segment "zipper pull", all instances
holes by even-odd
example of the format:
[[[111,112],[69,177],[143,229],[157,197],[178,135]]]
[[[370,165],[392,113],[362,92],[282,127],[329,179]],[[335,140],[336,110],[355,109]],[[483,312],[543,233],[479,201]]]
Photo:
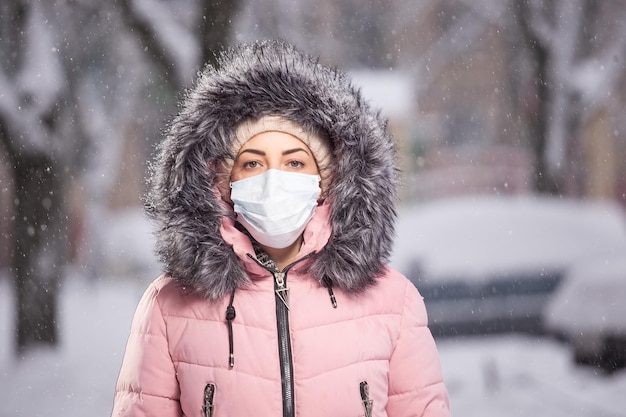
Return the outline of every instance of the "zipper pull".
[[[225,315],[228,330],[229,346],[229,368],[234,368],[234,341],[233,328],[232,323],[236,316],[236,312],[233,303],[236,289],[233,289],[231,293],[229,303],[226,309],[226,317]]]
[[[213,413],[213,405],[215,390],[215,384],[210,383],[205,386],[204,393],[204,404],[202,409],[203,413],[203,417],[212,417]]]
[[[285,272],[279,271],[273,272],[276,283],[275,293],[283,303],[289,311],[289,289],[285,285],[285,276],[286,276]]]
[[[278,287],[282,289],[285,285],[284,280],[285,276],[285,272],[279,271],[277,271],[273,273]]]
[[[327,288],[332,306],[334,307],[332,308],[337,308],[337,301],[333,291],[333,287],[332,280],[327,276],[323,277],[323,281]]]
[[[365,417],[372,417],[373,400],[369,399],[369,386],[366,380],[360,383],[360,393],[364,408],[365,413]]]

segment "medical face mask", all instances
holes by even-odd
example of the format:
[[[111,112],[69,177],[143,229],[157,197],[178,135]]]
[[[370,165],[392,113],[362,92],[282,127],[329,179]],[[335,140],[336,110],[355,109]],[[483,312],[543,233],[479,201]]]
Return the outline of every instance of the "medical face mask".
[[[320,176],[271,169],[261,174],[231,183],[231,199],[234,204],[234,210],[237,214],[237,221],[242,224],[255,240],[264,245],[273,248],[285,248],[294,243],[304,230],[309,221],[313,216],[317,203],[317,199],[321,192],[320,185]]]

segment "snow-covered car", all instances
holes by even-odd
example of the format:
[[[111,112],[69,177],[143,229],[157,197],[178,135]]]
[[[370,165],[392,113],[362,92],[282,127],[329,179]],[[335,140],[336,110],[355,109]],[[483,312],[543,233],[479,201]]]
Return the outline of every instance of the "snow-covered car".
[[[575,267],[567,274],[567,278],[555,295],[548,303],[545,314],[545,328],[571,344],[575,361],[584,364],[596,365],[609,371],[626,367],[626,251],[621,258],[605,259]]]
[[[424,297],[428,311],[430,327],[435,335],[441,335],[511,331],[543,332],[543,320],[546,303],[563,281],[565,272],[574,264],[604,257],[619,250],[626,251],[626,222],[621,208],[614,204],[533,196],[513,197],[473,197],[439,200],[400,208],[396,242],[391,264],[406,275],[417,287]]]

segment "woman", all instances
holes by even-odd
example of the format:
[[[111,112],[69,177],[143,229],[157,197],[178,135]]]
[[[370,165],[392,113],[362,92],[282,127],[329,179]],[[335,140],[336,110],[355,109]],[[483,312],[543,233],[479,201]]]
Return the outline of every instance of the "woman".
[[[233,48],[222,55],[219,69],[207,68],[187,96],[161,148],[148,201],[148,213],[158,223],[157,246],[166,272],[149,286],[137,308],[116,389],[113,416],[433,416],[449,416],[449,407],[436,348],[428,328],[425,307],[415,287],[408,280],[385,264],[390,252],[394,230],[396,187],[393,145],[378,114],[371,110],[343,74],[325,67],[284,42],[265,41]]]

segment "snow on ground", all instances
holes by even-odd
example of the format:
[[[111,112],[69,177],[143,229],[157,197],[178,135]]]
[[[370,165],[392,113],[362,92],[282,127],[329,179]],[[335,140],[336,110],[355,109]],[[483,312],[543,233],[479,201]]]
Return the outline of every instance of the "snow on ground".
[[[12,344],[13,318],[11,289],[6,279],[0,281],[0,417],[41,416],[110,416],[114,384],[121,361],[134,307],[146,286],[137,282],[117,281],[102,281],[92,282],[77,277],[64,282],[61,298],[59,323],[61,343],[57,351],[43,348],[27,353],[19,359],[15,357]]]

